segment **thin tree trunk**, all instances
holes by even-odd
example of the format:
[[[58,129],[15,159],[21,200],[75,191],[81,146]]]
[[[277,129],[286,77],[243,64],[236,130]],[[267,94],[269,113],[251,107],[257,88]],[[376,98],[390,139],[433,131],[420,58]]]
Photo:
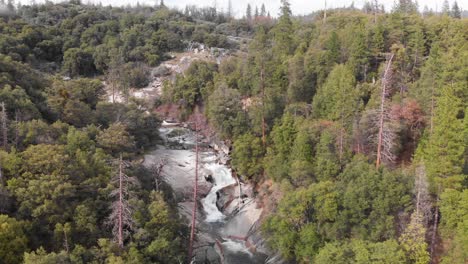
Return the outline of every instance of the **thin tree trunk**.
[[[440,184],[439,183],[436,201],[435,211],[433,227],[433,231],[431,241],[430,253],[431,263],[435,263],[434,260],[434,256],[435,248],[437,241],[437,234],[439,218],[439,195],[441,188]]]
[[[118,210],[119,214],[118,219],[118,244],[120,248],[123,248],[123,180],[122,161],[122,154],[120,154],[119,167],[119,206]]]
[[[198,160],[199,156],[198,129],[198,114],[195,123],[196,142],[195,149],[196,147],[195,164],[195,176],[193,192],[193,197],[194,203],[192,213],[192,220],[191,227],[189,251],[188,258],[188,262],[190,263],[192,259],[193,255],[193,245],[195,237],[195,230],[196,218],[197,206],[198,184]]]
[[[344,122],[342,117],[341,119],[340,135],[339,138],[339,158],[340,164],[341,164],[343,156],[344,148]]]
[[[378,23],[377,22],[377,15],[378,5],[378,1],[376,0],[374,2],[373,12],[374,10],[373,14],[374,12],[374,24]]]
[[[64,226],[64,244],[67,254],[69,254],[69,247],[67,233],[65,229],[65,224]]]
[[[387,64],[384,74],[382,82],[382,89],[381,98],[379,126],[378,138],[377,155],[376,165],[377,169],[380,166],[382,157],[383,134],[384,130],[384,122],[385,104],[387,93],[387,76],[391,67],[392,60],[394,56],[394,54],[392,54]]]
[[[2,130],[2,145],[5,151],[8,151],[8,141],[7,120],[6,107],[4,102],[1,103],[2,110],[1,114]]]
[[[327,1],[325,0],[325,4],[324,15],[323,21],[325,25],[326,24],[327,16]]]
[[[265,112],[265,87],[264,70],[264,66],[262,62],[260,77],[261,83],[260,81],[262,96],[262,140],[263,146],[265,149],[266,145],[266,131]]]

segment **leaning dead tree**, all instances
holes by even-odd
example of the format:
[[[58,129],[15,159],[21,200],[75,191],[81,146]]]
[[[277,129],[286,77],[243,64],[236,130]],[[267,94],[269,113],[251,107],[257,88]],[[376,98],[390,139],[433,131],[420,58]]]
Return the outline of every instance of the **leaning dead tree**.
[[[132,210],[130,205],[128,202],[131,197],[130,187],[138,185],[138,181],[136,179],[125,174],[125,168],[127,165],[123,160],[121,154],[118,163],[118,171],[116,175],[112,180],[112,184],[117,188],[111,192],[111,196],[114,200],[111,207],[112,210],[108,220],[110,225],[112,226],[112,232],[115,240],[120,248],[124,248],[124,240],[134,228],[134,222],[132,216]]]
[[[387,104],[387,101],[391,95],[392,91],[391,83],[392,79],[392,61],[394,57],[393,53],[388,56],[383,75],[381,83],[380,107],[378,113],[378,127],[379,129],[377,137],[377,152],[376,167],[378,168],[381,164],[383,160],[389,162],[394,162],[396,158],[392,151],[394,148],[396,137],[396,133],[395,133],[391,123],[392,118],[390,112],[390,110]]]

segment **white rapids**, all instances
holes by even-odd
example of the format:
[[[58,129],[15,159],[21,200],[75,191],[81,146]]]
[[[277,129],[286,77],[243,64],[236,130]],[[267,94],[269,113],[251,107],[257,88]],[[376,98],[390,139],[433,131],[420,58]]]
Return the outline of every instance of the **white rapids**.
[[[201,201],[204,210],[206,214],[205,222],[216,222],[224,220],[225,216],[222,212],[220,212],[216,205],[217,199],[217,192],[222,189],[237,182],[232,176],[231,170],[224,165],[218,164],[213,162],[213,163],[204,164],[204,168],[210,172],[213,178],[214,184],[207,196],[203,199]]]

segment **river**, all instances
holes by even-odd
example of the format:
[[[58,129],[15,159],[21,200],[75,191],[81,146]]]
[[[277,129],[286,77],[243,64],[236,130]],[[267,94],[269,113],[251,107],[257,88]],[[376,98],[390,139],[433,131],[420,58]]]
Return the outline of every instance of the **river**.
[[[213,263],[236,264],[265,263],[268,256],[252,242],[252,237],[256,237],[258,242],[258,223],[262,210],[256,203],[253,197],[252,187],[246,184],[241,184],[234,178],[231,170],[226,164],[227,153],[218,152],[209,144],[200,144],[199,159],[199,194],[197,202],[196,240],[194,244],[194,257],[192,263]],[[183,127],[166,124],[159,129],[163,142],[153,151],[145,155],[145,166],[150,166],[163,160],[165,165],[163,170],[166,182],[171,185],[176,195],[180,214],[186,218],[187,224],[189,224],[194,203],[193,198],[193,186],[195,175],[195,137],[192,131]]]

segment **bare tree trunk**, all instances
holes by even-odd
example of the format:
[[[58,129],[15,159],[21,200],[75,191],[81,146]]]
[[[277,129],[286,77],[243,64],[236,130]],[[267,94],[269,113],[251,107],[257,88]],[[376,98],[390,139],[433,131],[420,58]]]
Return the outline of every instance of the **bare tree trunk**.
[[[123,198],[123,183],[122,158],[122,154],[120,154],[119,165],[119,202],[118,207],[119,205],[118,212],[119,216],[118,217],[118,244],[120,248],[123,248]]]
[[[260,76],[260,81],[262,96],[262,139],[263,146],[265,149],[266,145],[266,131],[265,112],[265,83],[264,70],[264,66],[262,62]]]
[[[193,255],[193,245],[195,237],[195,231],[196,217],[197,207],[198,185],[198,169],[199,149],[199,145],[198,140],[199,142],[198,131],[198,114],[197,112],[197,117],[195,123],[196,143],[195,147],[196,151],[195,160],[195,176],[193,192],[193,197],[194,203],[192,213],[191,233],[190,234],[188,261],[190,263],[192,259]]]
[[[431,263],[435,263],[434,260],[435,247],[437,243],[437,234],[439,218],[439,195],[441,188],[440,184],[439,183],[436,201],[435,211],[432,235],[431,241],[430,254]]]
[[[167,163],[167,160],[161,158],[158,164],[154,164],[151,168],[152,174],[153,174],[154,182],[155,186],[154,186],[156,191],[159,192],[161,186],[164,181],[163,171],[164,167]]]
[[[6,107],[4,102],[1,103],[2,110],[1,114],[2,132],[2,145],[5,151],[8,151],[8,132],[7,121]]]
[[[108,219],[108,223],[112,225],[112,232],[114,239],[121,250],[124,246],[125,235],[126,235],[125,231],[132,231],[135,224],[132,217],[132,209],[127,200],[131,198],[130,186],[134,186],[139,184],[136,178],[128,177],[125,173],[125,168],[126,164],[121,155],[116,162],[118,168],[115,175],[112,179],[112,183],[115,188],[110,195],[115,199],[112,205],[112,209],[111,214]]]
[[[374,24],[378,23],[377,22],[377,17],[378,5],[378,1],[376,0],[374,2],[373,10],[374,16]]]
[[[416,167],[415,191],[416,193],[416,213],[421,219],[425,228],[427,226],[431,213],[431,209],[432,205],[429,193],[429,186],[427,178],[425,167],[423,163]]]
[[[325,25],[327,18],[327,1],[325,0],[325,4],[324,15],[323,22]]]
[[[382,149],[384,137],[383,133],[384,133],[385,108],[386,97],[388,92],[387,89],[387,84],[389,80],[387,79],[390,71],[392,60],[395,54],[391,54],[391,56],[388,62],[387,63],[385,71],[383,76],[382,83],[381,101],[380,108],[378,140],[377,153],[376,168],[380,167],[381,162],[382,158]]]

